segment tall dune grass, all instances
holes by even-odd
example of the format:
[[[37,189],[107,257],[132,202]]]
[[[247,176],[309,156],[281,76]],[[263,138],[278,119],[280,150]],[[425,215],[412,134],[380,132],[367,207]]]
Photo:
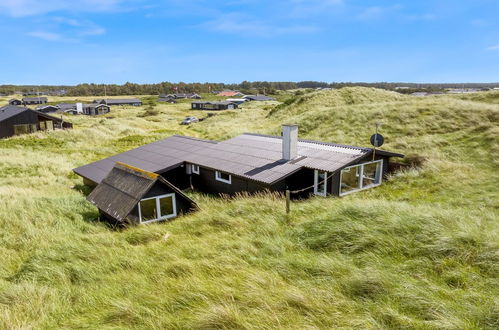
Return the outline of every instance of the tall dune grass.
[[[492,102],[476,101],[452,96],[416,98],[369,89],[355,88],[313,94],[313,99],[275,108],[275,103],[251,103],[238,110],[223,112],[188,128],[177,124],[185,115],[205,116],[204,112],[188,110],[188,103],[157,105],[158,116],[140,117],[145,107],[117,109],[102,117],[67,116],[76,125],[73,130],[40,133],[0,140],[0,329],[110,328],[348,328],[495,329],[499,327],[498,278],[498,106]],[[177,133],[205,138],[224,139],[247,131],[276,134],[282,121],[299,123],[301,137],[366,146],[374,121],[383,121],[382,132],[387,138],[386,149],[425,157],[422,167],[397,173],[380,187],[341,198],[317,197],[292,203],[290,216],[285,215],[283,197],[276,195],[239,196],[235,198],[220,198],[191,192],[201,211],[170,221],[116,231],[97,221],[97,210],[85,200],[86,189],[71,168]]]

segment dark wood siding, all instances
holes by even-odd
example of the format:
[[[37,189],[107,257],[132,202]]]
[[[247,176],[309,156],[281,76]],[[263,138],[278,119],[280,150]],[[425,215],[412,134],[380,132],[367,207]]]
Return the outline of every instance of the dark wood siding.
[[[27,124],[38,124],[38,117],[36,113],[31,111],[24,111],[12,117],[6,119],[0,122],[0,138],[10,137],[14,135],[14,125]]]
[[[215,170],[204,168],[200,166],[200,174],[192,174],[192,183],[194,188],[207,193],[218,194],[224,194],[233,195],[237,193],[246,192],[253,193],[266,190],[272,190],[271,186],[261,184],[255,181],[245,179],[231,175],[231,184],[230,184],[216,180],[215,174]]]

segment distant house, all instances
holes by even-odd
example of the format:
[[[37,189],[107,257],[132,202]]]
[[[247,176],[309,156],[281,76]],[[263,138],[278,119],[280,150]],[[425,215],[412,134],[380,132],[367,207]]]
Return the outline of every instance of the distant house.
[[[8,101],[9,105],[13,105],[17,106],[22,105],[22,101],[18,99],[12,99]]]
[[[47,97],[26,97],[22,99],[22,101],[24,105],[43,104],[47,103],[48,101]]]
[[[56,106],[59,107],[60,111],[63,112],[71,112],[76,111],[76,104],[74,103],[61,103]]]
[[[104,114],[110,112],[110,106],[106,105],[107,104],[95,103],[86,104],[78,103],[62,103],[57,105],[61,112],[65,112],[74,114],[95,115],[99,115]]]
[[[264,95],[245,95],[243,98],[249,101],[275,101],[275,99],[271,97]]]
[[[117,162],[109,172],[89,195],[86,199],[98,208],[102,219],[115,224],[140,224],[168,220],[198,208],[196,203],[188,197],[180,190],[158,174],[146,171],[123,163]]]
[[[243,98],[229,98],[227,99],[226,100],[226,101],[236,103],[238,105],[240,105],[248,101],[247,99]]]
[[[43,105],[36,107],[35,110],[45,113],[54,113],[59,112],[62,110],[56,105]]]
[[[109,112],[110,112],[110,106],[103,104],[97,103],[94,103],[90,104],[83,104],[82,107],[83,114],[88,115],[98,115],[105,114]]]
[[[106,104],[110,106],[121,105],[142,106],[142,101],[136,98],[132,98],[128,99],[104,99],[94,100],[93,103],[95,103]]]
[[[240,97],[244,96],[244,94],[238,91],[225,90],[217,94],[218,96],[229,97]]]
[[[194,93],[180,93],[176,94],[161,94],[160,93],[159,98],[163,98],[182,99],[199,99],[203,98],[198,94]]]
[[[287,190],[294,191],[295,196],[305,196],[312,195],[325,196],[329,195],[342,196],[379,186],[388,173],[390,160],[394,157],[404,157],[400,154],[372,148],[298,139],[298,125],[282,125],[282,136],[274,136],[246,133],[224,141],[213,141],[185,136],[173,136],[76,168],[74,172],[84,178],[84,183],[88,185],[98,184],[97,188],[102,199],[98,207],[112,216],[112,211],[120,212],[120,220],[125,217],[139,200],[160,195],[166,195],[165,191],[156,191],[147,196],[148,186],[143,182],[151,182],[158,179],[150,174],[154,172],[179,189],[193,188],[206,193],[223,194],[253,193],[267,191],[283,192]],[[116,179],[116,175],[107,176],[115,170],[116,162],[126,162],[130,165],[140,167],[148,172],[130,181],[120,177]],[[158,212],[151,214],[149,210],[149,219],[158,219]],[[122,203],[128,205],[125,211],[118,211]],[[116,188],[100,189],[102,183]],[[127,198],[134,200],[128,204]],[[144,188],[135,186],[145,184]],[[157,199],[156,205],[162,204]]]
[[[159,97],[157,100],[157,102],[163,102],[172,103],[176,103],[178,102],[174,99],[176,98],[166,97]]]
[[[23,107],[9,105],[4,107],[0,108],[0,138],[10,137],[11,136],[31,133],[42,130],[48,130],[72,128],[72,124],[63,120],[63,119],[55,117],[33,110]]]
[[[36,96],[47,95],[47,92],[42,92],[31,91],[27,92],[23,92],[22,95],[25,96]]]
[[[197,110],[226,110],[235,109],[239,107],[236,103],[228,101],[215,102],[205,101],[195,101],[191,103],[191,108]]]

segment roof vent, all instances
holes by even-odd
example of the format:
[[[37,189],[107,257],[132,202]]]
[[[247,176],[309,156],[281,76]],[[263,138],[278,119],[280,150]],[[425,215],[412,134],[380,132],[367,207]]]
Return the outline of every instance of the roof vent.
[[[288,124],[284,124],[282,127],[282,158],[287,161],[297,158],[298,131],[298,125]]]

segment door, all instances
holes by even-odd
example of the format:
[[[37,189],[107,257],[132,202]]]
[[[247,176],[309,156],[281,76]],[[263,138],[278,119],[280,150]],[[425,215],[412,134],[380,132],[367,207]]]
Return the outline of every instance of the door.
[[[314,194],[322,196],[326,196],[327,194],[327,172],[326,172],[315,170],[314,173]]]

